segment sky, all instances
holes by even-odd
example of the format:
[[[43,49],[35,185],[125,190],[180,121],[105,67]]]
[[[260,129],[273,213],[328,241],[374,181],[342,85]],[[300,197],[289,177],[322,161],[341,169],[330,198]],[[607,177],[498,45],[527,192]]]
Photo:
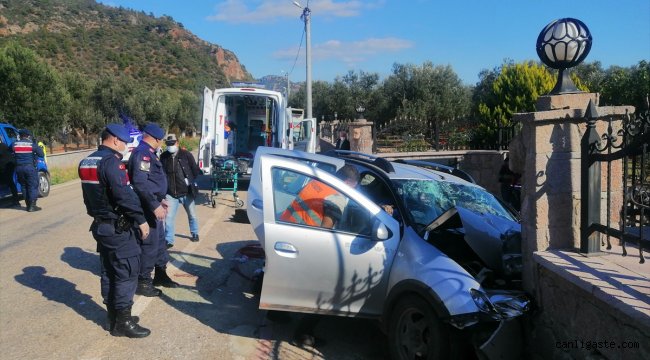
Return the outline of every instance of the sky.
[[[427,61],[437,65],[450,65],[466,85],[477,84],[481,70],[497,68],[507,60],[516,61],[539,60],[535,50],[536,40],[541,30],[553,20],[570,17],[583,21],[592,33],[593,45],[585,62],[600,61],[604,68],[614,65],[629,67],[643,60],[650,61],[650,0],[365,0],[297,0],[301,5],[309,7],[311,13],[312,79],[331,82],[353,70],[379,74],[382,79],[390,75],[394,63],[420,65]],[[168,15],[200,38],[233,51],[240,61],[255,78],[271,75],[285,75],[288,71],[292,82],[304,81],[306,77],[304,23],[301,19],[302,9],[293,4],[293,0],[98,0],[102,4],[122,7],[150,13],[157,17]]]

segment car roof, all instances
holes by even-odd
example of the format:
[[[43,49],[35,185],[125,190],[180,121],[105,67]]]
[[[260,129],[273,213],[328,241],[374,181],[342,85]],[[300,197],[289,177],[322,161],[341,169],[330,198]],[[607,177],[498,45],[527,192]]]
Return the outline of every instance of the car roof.
[[[466,180],[451,174],[450,173],[394,161],[388,161],[380,157],[373,155],[348,151],[335,150],[329,151],[323,154],[329,156],[344,159],[348,162],[351,162],[361,166],[364,166],[375,171],[382,171],[391,181],[396,180],[410,179],[443,181],[467,185],[478,186]]]
[[[391,173],[385,173],[392,180],[412,179],[423,180],[432,180],[449,182],[470,185],[475,185],[467,181],[451,174],[443,172],[402,163],[391,162],[395,171]]]

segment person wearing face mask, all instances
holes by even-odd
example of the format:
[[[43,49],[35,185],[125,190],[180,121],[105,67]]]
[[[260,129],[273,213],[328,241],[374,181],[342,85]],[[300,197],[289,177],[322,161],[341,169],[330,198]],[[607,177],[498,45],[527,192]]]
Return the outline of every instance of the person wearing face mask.
[[[162,292],[153,286],[175,287],[179,285],[171,279],[166,272],[166,268],[169,258],[165,241],[165,234],[164,223],[167,213],[168,204],[165,198],[167,191],[167,178],[157,154],[157,150],[161,147],[165,133],[156,123],[150,123],[144,127],[142,140],[132,153],[128,163],[128,172],[133,187],[140,199],[144,213],[151,230],[148,238],[144,239],[140,244],[142,250],[140,272],[136,294],[151,297],[161,296]],[[151,274],[155,268],[155,274],[152,281]]]
[[[347,140],[347,135],[346,131],[340,131],[339,134],[340,136],[338,140],[337,138],[336,145],[336,149],[339,150],[350,150],[350,143],[348,139]]]
[[[188,151],[183,149],[179,149],[177,139],[175,134],[170,134],[165,138],[166,150],[161,156],[161,161],[163,169],[167,176],[167,180],[168,186],[166,198],[169,205],[167,215],[165,222],[165,238],[168,249],[174,245],[175,233],[175,224],[176,214],[179,204],[182,204],[187,214],[191,236],[190,240],[194,242],[199,242],[199,229],[198,220],[195,207],[195,200],[198,194],[198,186],[196,186],[196,179],[201,172],[192,154]]]
[[[151,331],[138,325],[138,318],[130,315],[138,280],[141,249],[137,240],[147,238],[150,230],[138,197],[130,185],[125,166],[121,161],[122,155],[127,148],[126,144],[129,140],[129,134],[124,126],[117,124],[108,124],[101,134],[102,143],[96,151],[81,161],[78,168],[84,202],[88,213],[93,219],[90,229],[97,244],[97,251],[100,255],[101,275],[100,285],[103,301],[107,308],[107,328],[113,336],[125,336],[131,338],[141,338],[149,335]]]

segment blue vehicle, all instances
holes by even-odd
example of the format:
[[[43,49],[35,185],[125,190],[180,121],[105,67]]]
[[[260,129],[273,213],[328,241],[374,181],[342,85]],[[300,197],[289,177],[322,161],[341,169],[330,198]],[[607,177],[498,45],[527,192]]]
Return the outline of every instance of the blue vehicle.
[[[39,197],[45,197],[49,195],[50,189],[50,174],[46,162],[44,158],[39,157],[37,163],[37,169],[39,176]],[[11,147],[14,142],[18,139],[18,129],[11,125],[4,123],[0,123],[0,140],[8,146]],[[5,185],[0,185],[0,199],[11,194],[9,187]],[[19,193],[22,192],[20,184],[16,181],[16,176],[14,173],[13,179]]]

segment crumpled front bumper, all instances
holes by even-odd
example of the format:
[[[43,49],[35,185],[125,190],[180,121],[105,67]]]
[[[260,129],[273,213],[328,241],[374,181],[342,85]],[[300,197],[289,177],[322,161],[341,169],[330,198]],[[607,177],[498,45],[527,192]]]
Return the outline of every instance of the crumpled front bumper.
[[[521,359],[522,357],[524,340],[521,320],[523,316],[531,310],[531,300],[524,292],[508,290],[486,290],[486,294],[489,301],[489,312],[480,312],[455,316],[450,319],[450,324],[457,328],[471,333],[474,345],[478,356],[482,359],[496,360]]]
[[[487,340],[482,343],[478,348],[477,353],[482,359],[499,360],[522,359],[524,343],[522,324],[522,316],[529,312],[531,308],[531,300],[524,292],[520,291],[498,290],[487,290],[487,294],[499,317],[494,320],[499,321],[499,325],[492,333]]]

